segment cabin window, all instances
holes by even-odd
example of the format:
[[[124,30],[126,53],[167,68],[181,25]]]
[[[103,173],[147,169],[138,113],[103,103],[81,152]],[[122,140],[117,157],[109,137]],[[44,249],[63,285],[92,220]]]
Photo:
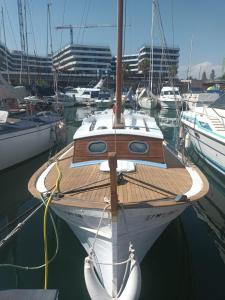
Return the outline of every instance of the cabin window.
[[[128,147],[130,152],[134,153],[143,154],[147,153],[149,149],[149,147],[147,143],[139,141],[132,141],[134,142],[130,142]]]
[[[99,141],[94,141],[96,142],[91,142],[88,146],[88,151],[94,154],[103,153],[105,153],[107,150],[107,146],[105,142]]]

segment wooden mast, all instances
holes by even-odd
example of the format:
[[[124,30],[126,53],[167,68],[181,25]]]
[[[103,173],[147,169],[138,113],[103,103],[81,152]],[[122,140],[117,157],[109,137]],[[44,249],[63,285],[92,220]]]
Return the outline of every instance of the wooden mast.
[[[124,128],[124,124],[122,123],[121,116],[121,112],[122,92],[122,58],[123,38],[123,0],[118,0],[117,3],[117,11],[118,9],[117,18],[117,53],[116,74],[116,106],[115,117],[114,128]]]

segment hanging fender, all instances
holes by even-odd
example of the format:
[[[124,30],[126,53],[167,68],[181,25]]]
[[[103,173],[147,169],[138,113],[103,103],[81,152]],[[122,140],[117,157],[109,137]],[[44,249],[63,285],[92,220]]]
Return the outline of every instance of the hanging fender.
[[[99,281],[94,270],[93,264],[90,258],[88,257],[85,258],[84,269],[84,274],[86,286],[89,294],[92,300],[97,300],[99,299],[104,300],[108,300],[112,299],[108,294]]]
[[[92,260],[88,257],[85,258],[84,269],[84,274],[86,286],[90,296],[92,300],[110,300],[114,299],[123,300],[136,300],[139,298],[141,287],[141,272],[139,264],[136,260],[132,254],[131,258],[129,276],[125,287],[122,292],[122,294],[118,297],[114,298],[109,295],[99,281],[94,270],[94,268]]]

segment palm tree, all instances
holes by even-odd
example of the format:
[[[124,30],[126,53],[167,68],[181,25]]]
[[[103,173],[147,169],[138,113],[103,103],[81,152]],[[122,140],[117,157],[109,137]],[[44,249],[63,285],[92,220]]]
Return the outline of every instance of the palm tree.
[[[129,63],[125,62],[123,62],[122,67],[122,75],[124,80],[128,78],[130,74],[130,72]]]
[[[139,62],[138,65],[138,70],[141,71],[144,76],[144,82],[146,78],[146,77],[149,73],[150,69],[150,60],[147,58],[145,58]]]
[[[178,73],[177,66],[175,65],[171,65],[169,68],[169,74],[172,78],[176,77],[177,73]]]

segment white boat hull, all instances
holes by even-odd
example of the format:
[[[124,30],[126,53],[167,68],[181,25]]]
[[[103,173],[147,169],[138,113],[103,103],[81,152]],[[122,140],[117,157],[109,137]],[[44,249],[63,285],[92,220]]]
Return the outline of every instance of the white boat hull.
[[[161,100],[160,99],[159,104],[161,107],[161,108],[166,109],[174,109],[174,111],[177,107],[176,101],[170,100],[166,101],[168,100]]]
[[[141,108],[146,109],[151,109],[156,107],[156,101],[153,99],[148,97],[144,97],[140,99],[138,99],[138,104],[139,104]]]
[[[0,170],[8,168],[16,164],[20,163],[41,153],[51,148],[55,144],[57,139],[56,126],[58,126],[58,122],[55,123],[33,127],[28,129],[19,130],[11,132],[0,134],[0,158],[1,156],[0,165]]]
[[[102,284],[110,296],[115,296],[120,288],[124,275],[126,264],[116,266],[112,264],[128,260],[129,253],[129,247],[131,243],[135,250],[135,255],[139,263],[156,240],[171,221],[183,212],[188,204],[156,208],[152,207],[123,209],[119,211],[117,217],[111,218],[111,213],[93,209],[80,209],[73,207],[58,205],[52,206],[57,215],[65,220],[78,238],[88,254],[94,253],[95,262],[95,267]],[[100,220],[103,215],[98,234],[95,228],[98,228]],[[100,263],[109,263],[107,265]]]
[[[113,101],[111,100],[96,100],[95,103],[97,107],[102,108],[109,108],[113,103]]]
[[[204,160],[214,168],[221,173],[225,175],[225,142],[223,143],[212,138],[202,133],[191,128],[189,128],[190,139],[194,147],[199,154],[203,159]]]

